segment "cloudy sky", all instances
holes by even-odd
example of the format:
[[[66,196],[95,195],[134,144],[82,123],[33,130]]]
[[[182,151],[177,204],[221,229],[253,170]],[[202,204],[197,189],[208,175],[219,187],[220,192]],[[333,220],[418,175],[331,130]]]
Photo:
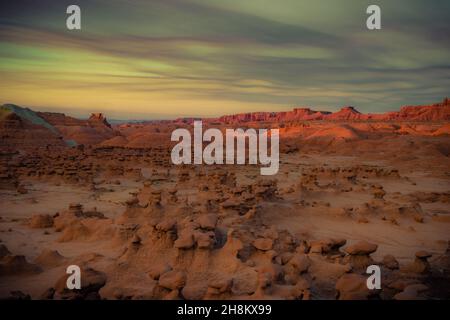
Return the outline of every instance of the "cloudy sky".
[[[182,116],[211,116],[251,111],[279,111],[304,106],[333,111],[344,105],[352,105],[364,112],[380,112],[397,109],[402,105],[436,102],[450,94],[450,0],[385,0],[136,0],[132,1],[108,0],[71,1],[61,0],[0,1],[0,103],[10,102],[42,110],[60,111],[77,116],[84,116],[94,111],[105,112],[109,117],[126,119],[171,118]],[[366,27],[366,9],[369,4],[378,4],[382,11],[382,31],[369,31]],[[66,29],[66,8],[70,3],[81,6],[82,30],[72,31]]]

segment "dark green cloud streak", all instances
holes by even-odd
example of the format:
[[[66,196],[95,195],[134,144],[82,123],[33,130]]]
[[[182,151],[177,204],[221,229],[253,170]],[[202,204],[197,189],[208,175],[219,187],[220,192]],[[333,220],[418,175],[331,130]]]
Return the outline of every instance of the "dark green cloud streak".
[[[0,82],[17,91],[23,88],[29,96],[41,86],[54,86],[55,92],[72,87],[81,90],[86,87],[99,89],[99,101],[105,88],[129,94],[131,102],[135,94],[147,94],[148,104],[153,105],[152,94],[158,93],[158,103],[164,103],[164,93],[169,101],[173,97],[185,97],[190,100],[209,101],[212,110],[217,99],[239,104],[244,112],[247,104],[272,105],[274,110],[299,104],[333,108],[345,104],[354,104],[364,111],[375,112],[394,109],[400,105],[433,102],[450,93],[450,51],[448,37],[450,28],[447,15],[450,9],[450,2],[413,0],[393,1],[376,1],[382,8],[383,30],[374,32],[365,29],[365,7],[374,1],[249,1],[117,1],[77,1],[82,9],[82,32],[72,32],[65,29],[65,8],[72,1],[18,1],[2,4],[0,15],[0,71],[5,75]],[[52,101],[35,101],[35,105],[44,105]],[[201,112],[198,110],[183,110],[183,114]],[[228,112],[221,107],[214,112],[219,114]]]

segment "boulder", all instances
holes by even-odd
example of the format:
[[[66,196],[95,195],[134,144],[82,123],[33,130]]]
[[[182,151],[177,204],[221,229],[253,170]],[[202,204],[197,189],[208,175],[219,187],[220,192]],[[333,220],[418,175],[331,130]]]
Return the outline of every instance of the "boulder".
[[[39,256],[35,259],[35,263],[45,267],[55,267],[61,265],[66,259],[66,258],[59,254],[59,252],[55,250],[44,249]]]
[[[350,266],[355,270],[364,270],[370,265],[374,263],[374,262],[370,256],[370,254],[376,251],[378,246],[374,244],[364,241],[360,241],[343,249],[350,255],[345,256],[344,263],[350,263]]]
[[[220,277],[218,278],[214,278],[209,281],[208,285],[212,288],[217,289],[219,293],[224,293],[230,290],[232,286],[232,279],[230,278],[224,277]]]
[[[195,243],[194,240],[193,234],[192,232],[184,231],[174,243],[174,247],[180,249],[189,249],[193,247]]]
[[[201,283],[187,284],[181,291],[181,293],[184,299],[189,300],[202,300],[206,293],[208,288],[206,284],[199,282]]]
[[[399,268],[399,264],[397,260],[396,260],[394,256],[390,255],[385,255],[382,261],[382,263],[385,267],[389,269],[394,270]]]
[[[163,274],[159,277],[159,285],[165,288],[172,290],[176,290],[181,288],[185,286],[186,280],[186,276],[185,272],[172,270],[167,272]]]
[[[23,255],[10,255],[5,257],[1,260],[0,267],[0,276],[18,275],[22,275],[35,274],[39,273],[43,270],[39,266],[29,263]]]
[[[216,226],[218,218],[216,214],[201,214],[196,220],[196,221],[200,226],[203,229],[210,230],[214,230]]]
[[[409,271],[416,273],[426,273],[430,270],[430,265],[427,259],[432,256],[432,254],[426,251],[420,251],[415,254],[416,257],[414,261],[409,267]]]
[[[54,287],[55,289],[55,299],[67,299],[71,300],[76,299],[86,299],[84,300],[100,299],[101,298],[98,292],[105,285],[107,281],[107,277],[105,273],[101,272],[89,267],[81,267],[81,289],[67,289],[67,280],[70,275],[66,274],[59,278]]]
[[[349,254],[352,255],[369,255],[377,250],[378,246],[378,245],[370,243],[366,241],[360,241],[352,245],[347,246],[344,250]]]
[[[367,300],[371,294],[370,290],[367,288],[366,277],[361,275],[352,273],[353,274],[345,274],[338,280],[336,284],[336,288],[339,300]]]
[[[48,228],[53,227],[53,222],[54,224],[53,217],[47,214],[36,214],[32,216],[30,220],[29,225],[32,228]]]
[[[425,291],[428,290],[428,287],[424,285],[419,283],[420,284],[414,284],[406,286],[403,291],[397,294],[392,298],[395,300],[422,300],[426,298],[420,295]]]
[[[346,239],[341,238],[338,238],[334,239],[326,239],[310,241],[309,244],[310,249],[310,253],[325,254],[333,252],[339,252],[339,248],[345,245],[346,243]]]
[[[288,262],[287,265],[293,267],[296,271],[299,274],[303,273],[307,271],[311,264],[310,259],[304,254],[295,253],[292,257]]]
[[[174,229],[176,225],[176,220],[174,219],[169,218],[165,218],[156,225],[156,229],[160,231],[166,232]]]
[[[268,238],[259,238],[253,241],[253,246],[258,249],[263,251],[267,251],[272,249],[273,245],[273,240]]]
[[[147,272],[150,277],[155,280],[158,280],[161,274],[163,274],[171,270],[171,268],[168,264],[164,263],[159,263],[161,264],[154,264]]]
[[[213,247],[215,242],[215,236],[214,232],[210,231],[208,232],[197,232],[194,234],[195,242],[197,243],[197,247],[201,249],[209,249]]]

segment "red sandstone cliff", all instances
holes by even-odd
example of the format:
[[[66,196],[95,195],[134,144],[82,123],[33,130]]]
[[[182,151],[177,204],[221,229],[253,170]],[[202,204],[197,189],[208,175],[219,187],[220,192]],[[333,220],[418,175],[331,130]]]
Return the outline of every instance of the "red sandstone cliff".
[[[261,121],[268,122],[297,121],[319,120],[342,121],[363,121],[367,120],[378,121],[450,121],[450,100],[446,97],[443,102],[429,105],[419,106],[404,106],[398,111],[379,114],[365,114],[361,113],[351,106],[344,107],[340,110],[334,113],[319,111],[315,111],[308,108],[295,108],[291,111],[283,112],[261,112],[245,113],[232,115],[228,115],[212,119],[204,119],[213,122],[232,123]]]

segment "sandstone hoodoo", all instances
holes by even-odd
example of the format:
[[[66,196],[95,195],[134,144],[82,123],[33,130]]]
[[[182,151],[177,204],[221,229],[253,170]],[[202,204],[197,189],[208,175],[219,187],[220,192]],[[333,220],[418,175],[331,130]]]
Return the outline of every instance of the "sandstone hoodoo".
[[[354,270],[364,270],[370,265],[374,263],[373,259],[369,256],[377,250],[378,245],[370,243],[366,241],[360,241],[356,243],[348,246],[344,250],[350,255],[346,258]]]
[[[411,271],[418,273],[425,273],[429,271],[430,269],[430,265],[428,261],[428,260],[432,255],[432,254],[426,251],[422,250],[417,252],[416,251],[415,257],[416,257],[410,268]]]

